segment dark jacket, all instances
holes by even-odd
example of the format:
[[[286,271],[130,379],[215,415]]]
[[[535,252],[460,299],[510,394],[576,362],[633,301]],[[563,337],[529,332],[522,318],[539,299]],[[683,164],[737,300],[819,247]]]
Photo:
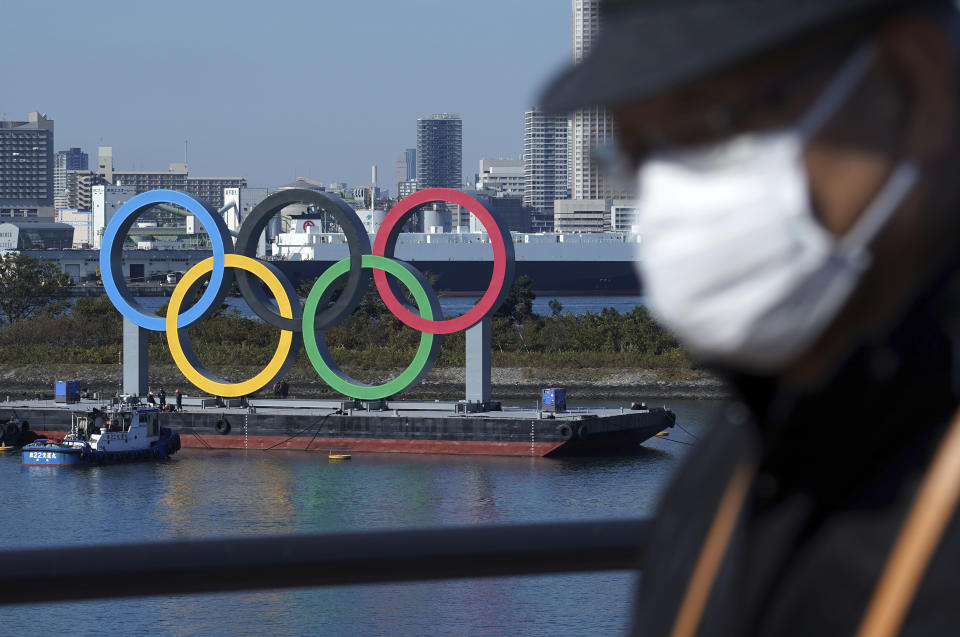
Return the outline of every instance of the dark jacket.
[[[717,513],[738,468],[745,468],[751,477],[693,635],[855,635],[927,468],[958,406],[957,364],[951,317],[960,316],[954,297],[960,278],[950,275],[915,304],[894,332],[857,350],[834,379],[823,389],[803,396],[783,390],[774,380],[742,376],[729,377],[737,397],[686,460],[662,500],[651,542],[644,553],[635,605],[634,634],[669,635],[681,607],[691,609],[690,578],[705,561],[703,544],[717,524]],[[955,635],[960,628],[956,564],[960,563],[960,529],[955,512],[909,608],[901,635]]]

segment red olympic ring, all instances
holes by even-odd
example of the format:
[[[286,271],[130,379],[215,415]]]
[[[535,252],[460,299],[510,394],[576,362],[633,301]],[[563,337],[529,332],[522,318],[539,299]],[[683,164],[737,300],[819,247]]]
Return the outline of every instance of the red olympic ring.
[[[382,223],[375,237],[372,253],[377,256],[393,258],[392,254],[386,255],[387,244],[394,228],[414,207],[433,202],[446,202],[458,204],[476,216],[486,230],[493,249],[493,270],[488,288],[476,305],[469,311],[461,316],[439,321],[422,318],[409,310],[398,300],[389,286],[386,273],[378,269],[372,270],[377,290],[388,308],[402,323],[414,329],[431,334],[449,334],[464,330],[480,322],[487,314],[492,312],[505,283],[508,257],[502,231],[489,211],[474,198],[457,190],[442,188],[432,188],[409,195],[391,209]]]

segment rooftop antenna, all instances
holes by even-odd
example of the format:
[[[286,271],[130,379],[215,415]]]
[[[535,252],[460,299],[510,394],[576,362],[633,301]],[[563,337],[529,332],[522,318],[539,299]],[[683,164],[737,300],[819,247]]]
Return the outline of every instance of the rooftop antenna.
[[[184,164],[188,164],[188,140],[185,140],[184,145]]]

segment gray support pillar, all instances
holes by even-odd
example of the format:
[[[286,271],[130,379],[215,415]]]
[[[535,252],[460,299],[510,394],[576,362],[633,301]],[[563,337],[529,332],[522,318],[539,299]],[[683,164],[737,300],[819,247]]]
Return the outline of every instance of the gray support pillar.
[[[123,322],[123,382],[122,389],[123,393],[138,396],[146,396],[148,389],[148,330],[141,328],[124,317]]]
[[[466,383],[466,400],[473,402],[489,402],[491,397],[491,320],[489,316],[466,330],[466,367],[465,371]]]

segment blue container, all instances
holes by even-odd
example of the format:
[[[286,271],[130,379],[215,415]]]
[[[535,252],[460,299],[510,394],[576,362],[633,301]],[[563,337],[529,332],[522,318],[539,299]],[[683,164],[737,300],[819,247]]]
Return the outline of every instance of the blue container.
[[[65,403],[75,403],[79,401],[80,397],[80,380],[70,380],[68,381],[56,381],[55,386],[55,401]]]
[[[561,412],[566,411],[566,393],[565,388],[548,388],[542,390],[542,407],[544,411],[548,411]]]

